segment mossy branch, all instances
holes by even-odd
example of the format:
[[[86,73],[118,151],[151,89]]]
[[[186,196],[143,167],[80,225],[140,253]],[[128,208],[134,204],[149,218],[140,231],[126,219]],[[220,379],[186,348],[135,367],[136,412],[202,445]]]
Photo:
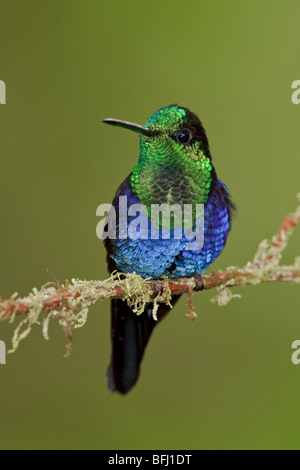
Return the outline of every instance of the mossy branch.
[[[96,302],[101,300],[117,298],[127,301],[134,312],[138,315],[142,313],[147,303],[153,302],[153,317],[155,318],[159,303],[170,303],[171,296],[187,293],[189,297],[189,313],[186,315],[194,320],[195,316],[192,299],[192,291],[197,290],[217,288],[218,293],[211,300],[219,305],[226,305],[231,299],[241,295],[232,293],[231,287],[249,284],[254,285],[264,282],[289,282],[300,283],[300,256],[296,257],[293,265],[288,266],[280,265],[281,258],[288,241],[296,226],[300,224],[300,204],[295,211],[285,217],[276,235],[270,240],[263,240],[260,244],[254,258],[242,268],[234,266],[228,268],[224,271],[214,272],[195,277],[172,280],[164,279],[157,281],[143,278],[135,274],[126,274],[115,272],[107,279],[103,281],[84,281],[73,279],[62,284],[58,281],[47,283],[39,289],[35,288],[27,297],[20,298],[14,293],[9,300],[0,299],[0,320],[8,319],[13,322],[17,316],[24,316],[13,333],[11,353],[16,350],[21,340],[27,337],[35,323],[42,323],[42,330],[44,337],[48,340],[48,326],[51,318],[56,318],[66,333],[68,340],[66,356],[70,354],[72,342],[72,330],[81,327],[86,323],[89,307]]]

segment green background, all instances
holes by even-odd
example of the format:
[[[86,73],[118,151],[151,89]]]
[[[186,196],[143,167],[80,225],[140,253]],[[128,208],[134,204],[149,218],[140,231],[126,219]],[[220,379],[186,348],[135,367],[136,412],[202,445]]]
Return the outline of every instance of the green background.
[[[299,26],[299,1],[141,1],[1,0],[0,77],[7,85],[7,104],[0,107],[0,142],[1,164],[0,189],[0,294],[4,299],[16,291],[22,295],[50,280],[47,268],[62,281],[68,278],[97,279],[106,277],[105,251],[96,236],[96,207],[103,202],[110,203],[117,187],[134,166],[138,156],[138,139],[135,134],[101,124],[102,118],[111,117],[142,123],[159,107],[177,102],[197,113],[206,127],[218,176],[227,184],[238,207],[238,213],[226,249],[212,267],[219,269],[232,265],[244,265],[253,255],[259,242],[275,233],[284,215],[296,207],[300,168],[300,107],[291,103],[291,83],[299,78],[300,31]],[[109,393],[104,382],[110,351],[109,302],[97,304],[91,309],[86,327],[75,331],[72,356],[64,360],[65,336],[55,321],[50,326],[50,341],[45,342],[38,325],[14,355],[7,355],[7,366],[0,366],[0,449],[207,449],[300,448],[300,368],[291,363],[291,343],[300,337],[299,287],[287,284],[266,285],[233,290],[243,296],[222,308],[211,303],[212,290],[194,295],[199,320],[191,322],[184,315],[187,311],[186,296],[155,332],[148,347],[138,385],[127,397]],[[298,229],[283,257],[288,264],[300,253]],[[10,345],[14,325],[2,321],[0,325],[0,339]]]

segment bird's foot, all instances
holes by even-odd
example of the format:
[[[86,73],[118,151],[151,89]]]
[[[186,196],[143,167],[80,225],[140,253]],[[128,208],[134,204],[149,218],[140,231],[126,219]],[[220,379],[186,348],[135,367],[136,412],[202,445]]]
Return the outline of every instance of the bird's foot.
[[[204,289],[204,283],[203,279],[201,275],[195,275],[194,278],[195,282],[195,286],[194,290],[196,291],[200,291]]]

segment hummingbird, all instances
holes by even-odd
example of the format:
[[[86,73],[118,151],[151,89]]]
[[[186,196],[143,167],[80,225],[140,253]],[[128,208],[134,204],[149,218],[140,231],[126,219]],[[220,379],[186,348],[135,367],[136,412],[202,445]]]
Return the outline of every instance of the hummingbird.
[[[173,104],[161,108],[152,114],[144,126],[115,119],[104,119],[104,123],[133,131],[139,135],[140,149],[138,161],[129,175],[117,189],[112,205],[118,217],[121,210],[120,203],[120,196],[126,196],[128,205],[139,204],[146,209],[146,237],[121,237],[121,229],[117,222],[117,230],[116,237],[107,237],[104,241],[107,252],[107,265],[110,273],[116,270],[126,273],[135,273],[149,279],[160,279],[164,276],[171,279],[201,275],[223,250],[228,236],[235,207],[225,184],[218,178],[214,167],[207,137],[203,125],[196,114],[177,104]],[[110,390],[125,394],[131,390],[138,380],[142,358],[147,344],[153,330],[169,312],[171,307],[160,303],[155,320],[152,314],[153,304],[147,304],[143,313],[137,316],[122,299],[111,299],[111,359],[107,374],[107,383]],[[175,236],[175,222],[171,221],[169,238],[164,238],[162,224],[157,229],[159,234],[155,238],[151,237],[153,223],[150,217],[152,204],[164,204],[170,207],[175,204],[181,208],[187,205],[199,205],[203,208],[203,243],[196,249],[188,249],[190,239],[183,230],[181,238]],[[172,307],[178,301],[179,296],[173,296],[171,302]],[[192,224],[195,228],[196,213],[192,211]],[[128,224],[132,218],[128,217]]]

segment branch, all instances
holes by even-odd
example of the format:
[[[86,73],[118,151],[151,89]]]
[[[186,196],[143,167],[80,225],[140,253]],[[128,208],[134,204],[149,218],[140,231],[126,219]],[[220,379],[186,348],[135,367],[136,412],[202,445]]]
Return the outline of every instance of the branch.
[[[229,267],[224,271],[214,272],[200,276],[170,280],[165,277],[161,280],[155,280],[145,279],[135,273],[129,274],[114,272],[111,277],[103,281],[83,281],[75,279],[62,285],[57,281],[47,283],[39,289],[35,288],[27,297],[19,298],[14,294],[7,300],[0,299],[0,320],[8,319],[13,322],[17,316],[25,315],[13,333],[11,353],[16,350],[21,340],[28,336],[33,325],[42,321],[42,329],[45,339],[49,339],[48,332],[50,318],[56,318],[66,333],[68,340],[66,356],[70,354],[72,342],[72,330],[81,327],[86,323],[89,307],[94,303],[101,300],[117,298],[126,300],[128,304],[137,315],[142,313],[147,303],[153,302],[153,316],[155,320],[159,303],[170,304],[171,296],[189,293],[189,312],[187,316],[193,319],[197,316],[193,311],[192,292],[196,290],[217,288],[217,295],[211,300],[219,305],[226,305],[231,299],[241,295],[232,293],[231,287],[249,284],[254,285],[264,282],[289,282],[300,283],[300,256],[296,257],[293,265],[288,266],[280,265],[282,254],[293,231],[300,222],[300,204],[295,211],[285,217],[277,233],[270,241],[264,240],[260,243],[253,260],[241,268],[235,266]],[[300,194],[297,197],[300,203]]]

